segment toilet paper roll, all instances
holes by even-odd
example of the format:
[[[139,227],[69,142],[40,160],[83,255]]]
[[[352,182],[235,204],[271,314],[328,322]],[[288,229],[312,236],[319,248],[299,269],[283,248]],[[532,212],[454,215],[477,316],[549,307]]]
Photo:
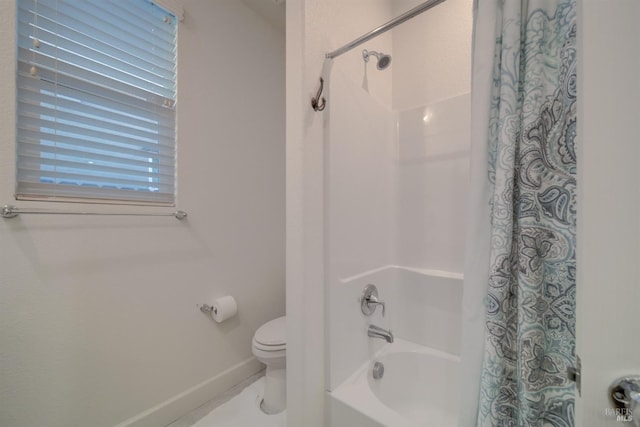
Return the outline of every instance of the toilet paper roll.
[[[225,296],[215,300],[213,304],[212,316],[215,321],[219,323],[224,321],[236,315],[237,313],[237,305],[235,299],[231,296]]]

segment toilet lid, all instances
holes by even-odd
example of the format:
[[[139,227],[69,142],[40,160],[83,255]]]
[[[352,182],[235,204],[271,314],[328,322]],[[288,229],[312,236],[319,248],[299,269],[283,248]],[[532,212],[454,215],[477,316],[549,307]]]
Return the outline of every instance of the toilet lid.
[[[286,343],[286,317],[283,316],[272,320],[262,325],[256,332],[254,336],[254,341],[263,346],[283,347]]]

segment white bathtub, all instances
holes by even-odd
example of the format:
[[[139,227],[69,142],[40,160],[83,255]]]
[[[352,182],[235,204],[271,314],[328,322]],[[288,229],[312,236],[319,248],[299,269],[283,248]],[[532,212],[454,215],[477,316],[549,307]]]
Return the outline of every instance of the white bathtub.
[[[459,396],[459,357],[400,339],[396,339],[393,344],[387,344],[377,352],[373,360],[367,361],[352,375],[329,394],[329,402],[331,427],[385,426],[390,427],[455,427],[457,423]],[[383,377],[377,381],[372,378],[372,368],[375,361],[383,362],[385,370]]]

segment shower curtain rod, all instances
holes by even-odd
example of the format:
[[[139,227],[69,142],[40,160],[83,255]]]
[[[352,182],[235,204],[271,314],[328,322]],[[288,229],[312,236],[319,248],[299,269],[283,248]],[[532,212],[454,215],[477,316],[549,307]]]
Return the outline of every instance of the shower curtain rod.
[[[1,212],[1,216],[4,218],[12,218],[17,216],[20,214],[36,214],[69,215],[97,215],[104,216],[102,215],[111,216],[172,216],[179,220],[183,220],[187,217],[187,213],[183,211],[178,211],[170,213],[119,213],[97,212],[67,211],[61,211],[41,209],[24,209],[11,205],[3,205]]]
[[[356,39],[340,48],[325,54],[326,59],[332,59],[354,48],[379,35],[397,26],[431,8],[447,0],[428,0],[403,14],[393,19],[364,35]]]

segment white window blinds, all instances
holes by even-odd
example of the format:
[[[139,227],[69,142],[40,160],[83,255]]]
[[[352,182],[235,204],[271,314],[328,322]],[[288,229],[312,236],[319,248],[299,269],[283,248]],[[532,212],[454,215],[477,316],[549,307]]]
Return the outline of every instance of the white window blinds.
[[[137,202],[167,205],[174,204],[176,150],[175,145],[176,57],[177,22],[174,17],[147,0],[18,0],[17,69],[17,175],[16,198],[21,199],[79,199],[83,200]]]

